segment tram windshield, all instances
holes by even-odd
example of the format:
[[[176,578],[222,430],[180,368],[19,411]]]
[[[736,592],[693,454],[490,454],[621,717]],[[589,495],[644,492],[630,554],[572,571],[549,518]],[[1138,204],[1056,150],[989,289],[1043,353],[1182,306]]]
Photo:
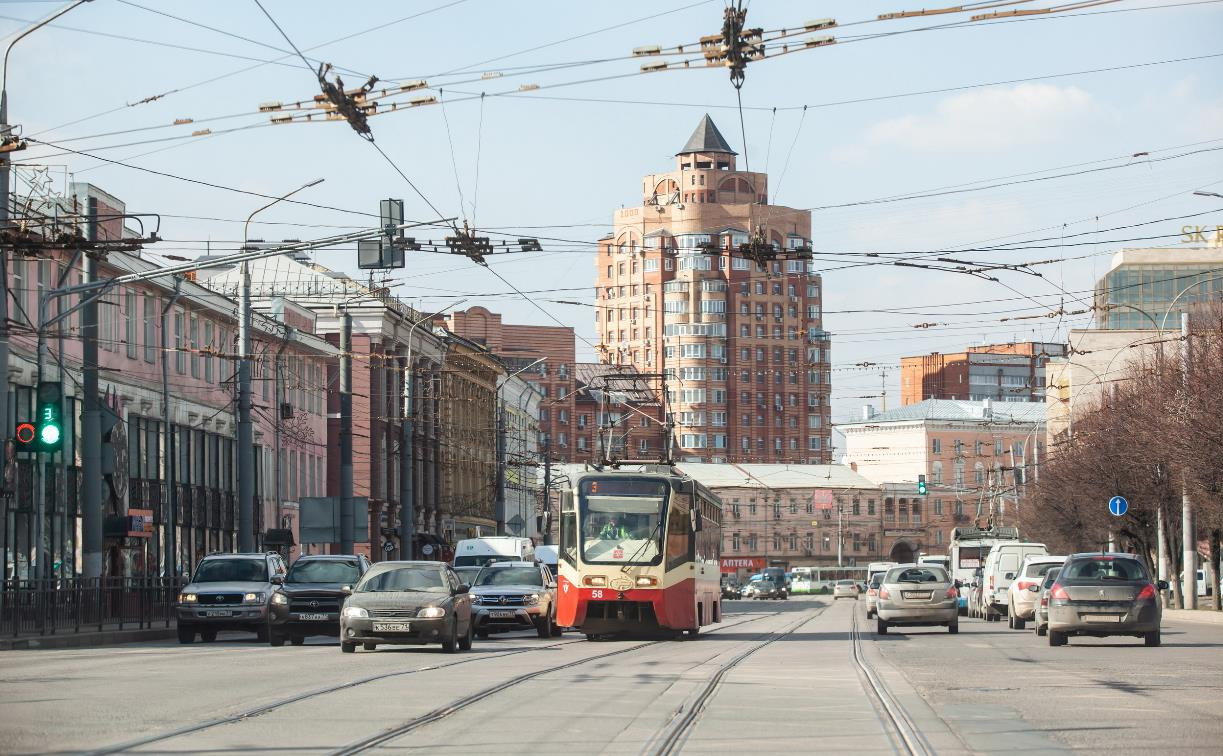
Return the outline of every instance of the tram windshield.
[[[668,485],[664,480],[624,478],[620,479],[588,479],[581,482],[579,493],[581,549],[583,561],[587,563],[653,565],[661,561],[661,539]]]

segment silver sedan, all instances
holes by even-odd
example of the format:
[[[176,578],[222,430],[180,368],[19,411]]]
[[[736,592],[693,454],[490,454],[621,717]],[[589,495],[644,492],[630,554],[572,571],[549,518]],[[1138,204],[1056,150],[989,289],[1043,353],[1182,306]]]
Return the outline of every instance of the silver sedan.
[[[856,599],[859,593],[858,585],[854,580],[844,579],[836,582],[833,591],[834,599],[845,597]]]
[[[958,592],[946,570],[939,565],[925,564],[921,565],[909,564],[895,567],[888,571],[881,581],[876,603],[877,634],[886,634],[891,626],[946,626],[950,633],[958,633]]]

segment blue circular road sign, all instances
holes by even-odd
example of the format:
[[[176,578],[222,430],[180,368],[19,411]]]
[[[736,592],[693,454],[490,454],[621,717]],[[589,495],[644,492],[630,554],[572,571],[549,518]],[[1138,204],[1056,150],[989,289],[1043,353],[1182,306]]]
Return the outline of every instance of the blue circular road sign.
[[[1108,503],[1108,507],[1111,514],[1115,516],[1124,516],[1128,510],[1128,502],[1123,496],[1113,496]]]

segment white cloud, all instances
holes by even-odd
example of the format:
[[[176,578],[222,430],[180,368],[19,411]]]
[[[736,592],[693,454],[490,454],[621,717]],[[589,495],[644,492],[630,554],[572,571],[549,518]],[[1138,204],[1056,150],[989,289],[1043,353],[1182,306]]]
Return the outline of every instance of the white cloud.
[[[906,115],[880,122],[867,129],[858,146],[894,146],[914,150],[994,150],[1042,144],[1065,138],[1068,132],[1082,130],[1087,123],[1101,118],[1105,111],[1086,91],[1074,86],[1061,87],[1049,84],[1029,83],[1008,87],[995,87],[956,95],[941,99],[932,112]]]

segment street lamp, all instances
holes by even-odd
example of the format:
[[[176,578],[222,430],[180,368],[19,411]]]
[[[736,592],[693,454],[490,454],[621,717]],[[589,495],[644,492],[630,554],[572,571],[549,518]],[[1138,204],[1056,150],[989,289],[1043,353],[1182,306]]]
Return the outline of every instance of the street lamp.
[[[497,460],[497,489],[495,493],[496,510],[495,514],[499,531],[504,532],[509,521],[505,511],[506,504],[505,497],[507,455],[506,442],[507,426],[506,417],[506,404],[501,398],[500,389],[512,378],[545,361],[547,357],[542,357],[499,379],[496,385],[496,403],[497,410],[495,424],[497,436],[496,440]],[[522,398],[528,393],[525,389],[520,391],[517,405],[521,414]],[[517,514],[520,520],[523,513],[520,508]]]
[[[465,297],[447,305],[436,312],[416,320],[408,329],[406,357],[404,367],[401,419],[400,480],[400,559],[409,559],[413,558],[412,545],[414,534],[415,517],[413,496],[414,492],[413,471],[413,355],[414,347],[413,334],[420,325],[432,321],[438,316],[454,307],[467,301]]]
[[[239,505],[238,510],[238,551],[243,552],[253,552],[255,548],[254,529],[254,453],[252,419],[251,368],[251,348],[250,341],[251,311],[249,262],[244,260],[240,267],[242,283],[239,320],[238,406],[239,414],[237,429],[238,484]],[[320,178],[301,186],[277,198],[251,213],[245,221],[243,251],[247,250],[249,243],[249,226],[254,216],[302,190],[318,185],[325,179]]]

